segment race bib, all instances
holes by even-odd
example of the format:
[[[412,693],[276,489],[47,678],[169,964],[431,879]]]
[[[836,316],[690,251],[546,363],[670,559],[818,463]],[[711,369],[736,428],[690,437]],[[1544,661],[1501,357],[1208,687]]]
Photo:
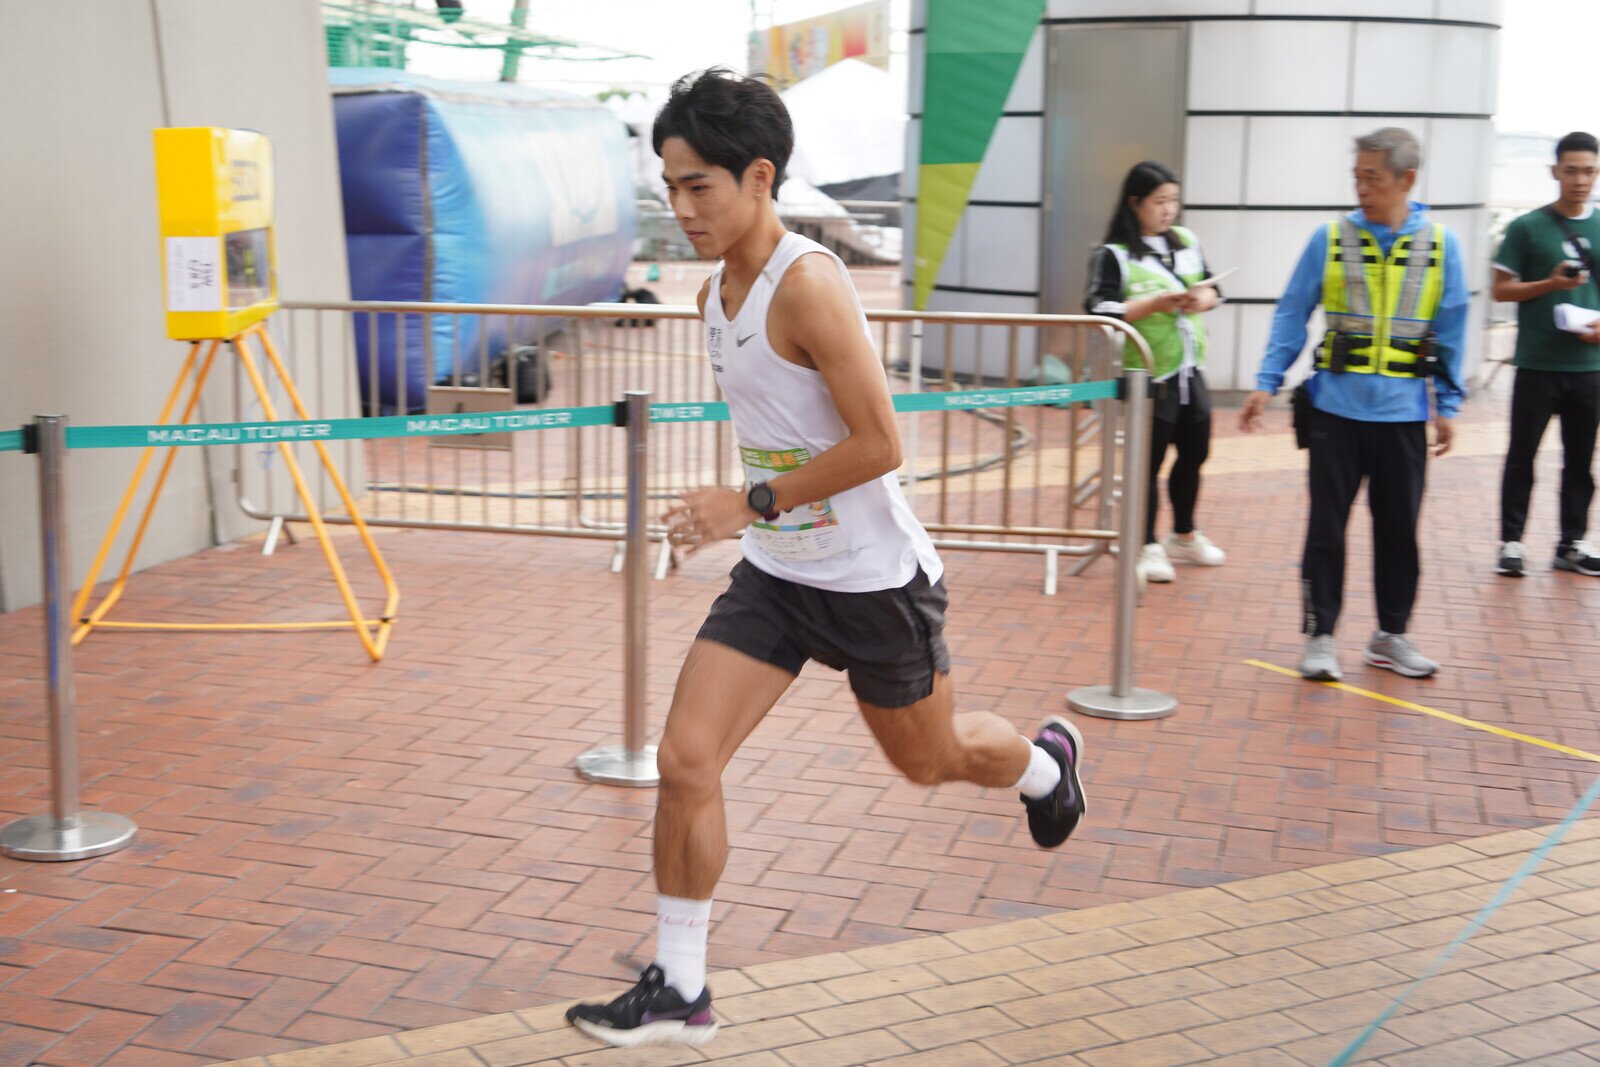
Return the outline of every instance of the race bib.
[[[843,530],[829,499],[825,499],[782,512],[771,522],[759,518],[751,524],[747,533],[771,558],[785,562],[799,562],[825,559],[845,550],[847,546]],[[777,475],[798,469],[812,458],[807,449],[762,450],[740,446],[740,454],[748,486],[772,480]]]

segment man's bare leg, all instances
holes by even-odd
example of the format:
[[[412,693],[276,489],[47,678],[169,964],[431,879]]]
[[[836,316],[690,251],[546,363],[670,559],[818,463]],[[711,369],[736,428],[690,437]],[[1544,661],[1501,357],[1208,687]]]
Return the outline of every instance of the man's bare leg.
[[[953,713],[954,689],[948,674],[936,674],[931,695],[904,707],[886,708],[860,702],[862,715],[888,758],[909,780],[925,786],[959,780],[995,788],[1017,788],[1026,795],[1030,830],[1038,844],[1049,849],[1060,845],[1077,825],[1085,806],[1076,768],[1084,746],[1078,730],[1063,718],[1054,715],[1046,719],[1038,740],[1031,742],[1003,718],[988,712]]]
[[[697,900],[708,900],[725,867],[728,850],[721,776],[733,754],[796,677],[784,670],[712,641],[695,641],[681,670],[658,756],[660,783],[653,850],[658,891],[667,896]]]
[[[668,1041],[699,1046],[711,1040],[717,1030],[705,981],[706,944],[712,893],[726,865],[728,848],[721,776],[733,754],[795,678],[790,672],[710,640],[695,640],[682,667],[657,756],[660,783],[653,848],[658,895],[658,936],[655,960],[632,990],[608,1004],[580,1004],[568,1010],[567,1020],[590,1035],[611,1044],[626,1047]]]

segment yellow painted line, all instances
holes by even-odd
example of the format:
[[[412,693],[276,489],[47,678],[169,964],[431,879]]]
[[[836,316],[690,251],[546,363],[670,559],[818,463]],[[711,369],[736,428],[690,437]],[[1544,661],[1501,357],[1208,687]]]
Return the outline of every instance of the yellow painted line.
[[[1600,755],[1478,721],[1451,713],[1339,682],[1318,682],[1317,684],[1357,695],[1430,716],[1465,727],[1490,733],[1509,739],[1522,742],[1590,761],[1600,763]],[[1303,678],[1298,671],[1260,660],[1250,659],[1243,662],[1249,665],[1298,679]]]

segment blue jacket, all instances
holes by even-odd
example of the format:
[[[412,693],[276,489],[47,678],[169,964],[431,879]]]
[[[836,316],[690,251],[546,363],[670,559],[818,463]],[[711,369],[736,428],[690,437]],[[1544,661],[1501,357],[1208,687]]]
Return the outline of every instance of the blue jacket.
[[[1394,377],[1376,374],[1337,374],[1314,373],[1306,384],[1314,407],[1331,414],[1359,421],[1386,422],[1426,421],[1430,416],[1426,379]],[[1327,253],[1326,226],[1319,226],[1309,241],[1276,308],[1266,353],[1257,376],[1257,389],[1276,394],[1286,374],[1307,347],[1307,322],[1320,301]],[[1454,382],[1433,377],[1437,415],[1454,418],[1466,396],[1461,386],[1464,342],[1470,301],[1457,237],[1445,230],[1444,292],[1432,325],[1438,339],[1440,357]],[[1345,216],[1372,235],[1387,256],[1399,236],[1416,232],[1427,222],[1424,205],[1412,201],[1410,214],[1398,230],[1369,221],[1359,209]]]

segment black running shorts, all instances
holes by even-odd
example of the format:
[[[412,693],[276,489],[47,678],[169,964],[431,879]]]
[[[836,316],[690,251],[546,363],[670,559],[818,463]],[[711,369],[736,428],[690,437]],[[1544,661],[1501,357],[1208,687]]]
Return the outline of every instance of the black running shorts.
[[[948,674],[950,659],[942,634],[947,597],[942,580],[931,584],[921,569],[904,587],[858,593],[823,590],[771,576],[743,559],[731,571],[731,586],[715,601],[698,635],[797,675],[808,658],[846,672],[853,692],[861,702],[885,708],[904,707],[931,695],[936,674]]]

